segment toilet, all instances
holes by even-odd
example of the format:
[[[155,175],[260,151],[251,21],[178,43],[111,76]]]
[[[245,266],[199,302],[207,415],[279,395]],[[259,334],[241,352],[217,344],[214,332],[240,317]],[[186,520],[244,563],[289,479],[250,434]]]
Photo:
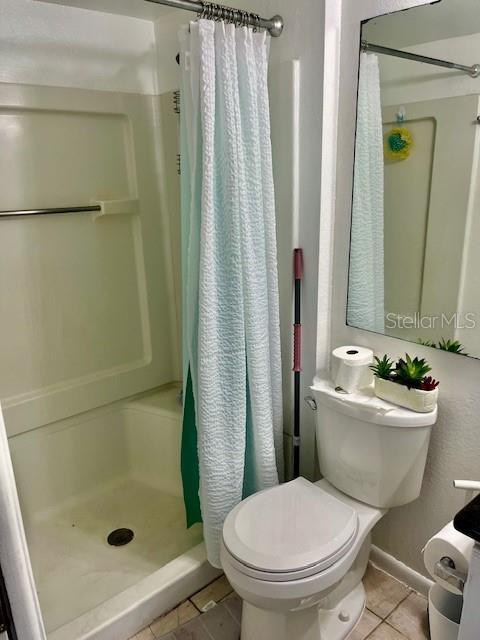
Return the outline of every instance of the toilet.
[[[316,404],[316,428],[318,456],[323,479],[314,484],[302,478],[262,491],[246,499],[231,511],[224,524],[221,551],[222,567],[232,586],[243,600],[242,640],[343,640],[349,635],[362,614],[366,602],[362,579],[368,563],[371,530],[389,509],[414,501],[420,493],[432,425],[436,422],[437,410],[422,415],[375,398],[371,389],[355,394],[338,393],[329,380],[316,378],[311,388]]]

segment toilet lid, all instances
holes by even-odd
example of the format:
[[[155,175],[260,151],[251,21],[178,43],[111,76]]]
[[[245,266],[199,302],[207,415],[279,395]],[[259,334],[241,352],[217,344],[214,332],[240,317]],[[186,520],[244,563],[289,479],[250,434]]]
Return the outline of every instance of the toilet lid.
[[[302,576],[309,575],[325,570],[346,554],[353,544],[358,526],[358,514],[354,509],[302,477],[290,482],[258,493],[245,500],[232,510],[225,521],[223,532],[223,542],[230,554],[241,563],[258,571],[283,574],[302,572]],[[306,573],[302,570],[311,569]]]

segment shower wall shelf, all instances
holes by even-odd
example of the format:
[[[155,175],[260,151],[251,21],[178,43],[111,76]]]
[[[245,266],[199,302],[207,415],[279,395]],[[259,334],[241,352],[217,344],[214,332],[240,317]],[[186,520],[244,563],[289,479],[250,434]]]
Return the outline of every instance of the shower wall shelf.
[[[58,207],[39,209],[11,210],[0,210],[0,218],[5,218],[29,216],[64,214],[93,213],[94,219],[107,216],[123,214],[134,214],[138,213],[138,199],[125,199],[123,200],[102,200],[94,201],[90,204],[86,205],[67,207]]]

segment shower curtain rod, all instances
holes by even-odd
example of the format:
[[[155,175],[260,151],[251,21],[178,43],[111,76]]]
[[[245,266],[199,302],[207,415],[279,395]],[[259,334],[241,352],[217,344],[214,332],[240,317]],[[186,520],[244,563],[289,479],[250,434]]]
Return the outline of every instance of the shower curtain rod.
[[[373,52],[385,55],[402,58],[423,63],[442,67],[446,68],[459,70],[465,72],[473,78],[477,78],[480,74],[480,65],[476,64],[468,66],[443,60],[404,51],[390,48],[370,43],[366,41],[362,41],[361,46],[362,51],[367,52]]]
[[[223,20],[233,23],[238,26],[252,26],[258,29],[266,29],[272,37],[279,37],[282,33],[284,26],[283,18],[277,15],[269,19],[262,18],[258,15],[253,13],[208,2],[200,2],[192,0],[145,0],[145,1],[194,12],[207,19]]]

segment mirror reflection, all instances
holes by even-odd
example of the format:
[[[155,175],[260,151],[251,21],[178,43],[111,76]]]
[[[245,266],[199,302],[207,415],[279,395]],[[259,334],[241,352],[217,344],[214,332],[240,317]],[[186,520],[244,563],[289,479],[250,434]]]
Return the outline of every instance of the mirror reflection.
[[[480,7],[477,0],[443,0],[437,3],[375,18],[362,26],[362,47],[360,61],[347,319],[348,325],[480,358],[480,213],[480,66]]]

